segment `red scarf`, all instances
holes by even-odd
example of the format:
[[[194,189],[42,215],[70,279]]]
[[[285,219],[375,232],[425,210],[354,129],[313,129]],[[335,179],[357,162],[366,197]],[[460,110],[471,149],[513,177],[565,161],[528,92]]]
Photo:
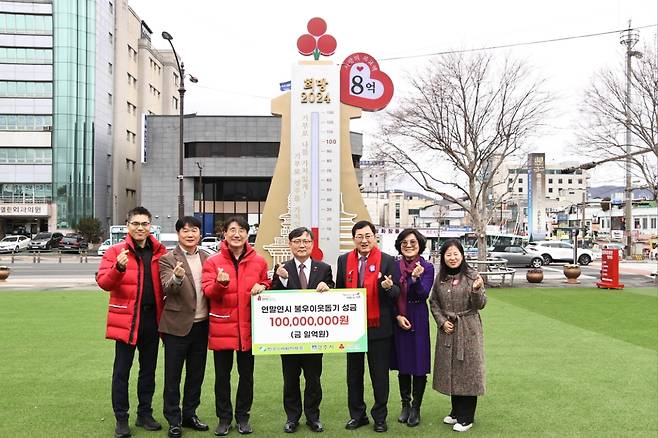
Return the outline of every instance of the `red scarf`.
[[[363,285],[367,292],[366,296],[368,327],[379,327],[380,323],[379,303],[378,290],[380,276],[381,254],[380,250],[375,246],[367,256]],[[348,254],[346,267],[347,271],[346,286],[349,288],[358,288],[359,254],[356,249]]]

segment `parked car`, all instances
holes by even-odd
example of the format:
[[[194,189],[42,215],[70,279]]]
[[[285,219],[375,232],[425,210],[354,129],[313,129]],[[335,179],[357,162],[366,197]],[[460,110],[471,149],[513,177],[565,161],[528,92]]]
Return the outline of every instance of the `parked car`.
[[[517,266],[538,268],[543,265],[543,258],[535,253],[530,253],[520,246],[497,246],[489,253],[491,257],[501,258],[507,260],[509,266]]]
[[[101,256],[104,255],[105,251],[111,246],[111,241],[110,239],[106,239],[99,247],[97,251],[97,254]]]
[[[526,248],[531,254],[540,255],[544,261],[544,265],[548,265],[554,261],[565,261],[573,264],[573,246],[571,243],[558,241],[535,241],[528,244]],[[598,257],[595,253],[590,250],[578,248],[577,253],[577,263],[583,265],[588,265],[593,260],[597,259]]]
[[[616,249],[620,250],[623,255],[624,249],[625,251],[625,246],[623,243],[615,242],[609,242],[601,245],[601,249]]]
[[[27,249],[32,239],[22,235],[6,235],[0,242],[0,252],[19,252],[23,250]]]
[[[28,250],[32,251],[45,250],[50,250],[58,247],[59,241],[64,237],[62,233],[58,232],[40,232],[34,237],[28,246]]]
[[[218,250],[220,242],[221,242],[221,238],[216,236],[207,236],[203,238],[202,237],[200,244],[202,247],[206,247],[214,249],[216,251]]]
[[[199,251],[201,251],[205,253],[209,256],[211,256],[217,253],[218,251],[215,249],[208,247],[199,246]]]
[[[80,235],[76,234],[68,234],[59,241],[58,245],[58,249],[63,252],[80,252],[88,250],[88,243],[84,237]]]

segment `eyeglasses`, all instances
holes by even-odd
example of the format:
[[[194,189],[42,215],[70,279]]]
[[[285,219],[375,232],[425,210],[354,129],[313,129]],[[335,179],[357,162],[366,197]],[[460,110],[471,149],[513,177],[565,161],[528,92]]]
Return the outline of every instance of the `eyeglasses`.
[[[359,241],[368,240],[372,239],[374,236],[373,234],[366,234],[364,235],[356,235],[355,234],[354,239]]]
[[[238,228],[232,227],[226,230],[227,235],[228,234],[239,234],[248,233],[246,232],[248,231],[243,228]]]
[[[295,245],[299,245],[303,244],[305,245],[309,245],[313,242],[312,240],[304,239],[293,239],[291,242]]]
[[[406,247],[415,247],[418,245],[418,241],[414,240],[410,240],[412,241],[403,241],[401,242],[401,246]]]
[[[129,222],[129,226],[130,225],[136,228],[142,227],[143,228],[147,228],[150,226],[150,222],[142,222],[132,221],[134,222]]]

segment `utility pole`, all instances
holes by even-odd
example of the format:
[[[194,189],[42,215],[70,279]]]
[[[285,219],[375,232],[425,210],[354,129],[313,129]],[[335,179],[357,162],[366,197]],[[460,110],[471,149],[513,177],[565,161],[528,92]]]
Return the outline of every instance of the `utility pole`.
[[[621,34],[620,43],[626,46],[626,84],[625,107],[626,144],[625,175],[625,252],[626,258],[631,258],[632,242],[632,196],[631,173],[631,154],[630,150],[631,140],[631,110],[630,112],[631,98],[632,57],[642,57],[641,52],[631,50],[639,40],[639,31],[631,28],[631,21],[629,20],[628,29]]]

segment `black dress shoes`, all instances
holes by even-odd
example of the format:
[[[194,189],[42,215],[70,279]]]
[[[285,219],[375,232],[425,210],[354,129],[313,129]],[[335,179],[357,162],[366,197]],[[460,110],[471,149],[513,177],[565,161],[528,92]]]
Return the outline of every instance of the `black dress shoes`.
[[[250,434],[254,431],[253,430],[249,422],[245,421],[246,422],[238,422],[237,427],[238,432],[241,434]]]
[[[128,419],[123,419],[125,420],[117,420],[115,430],[115,438],[128,438],[131,436],[131,432],[128,423]]]
[[[290,421],[286,422],[283,428],[284,432],[287,433],[294,433],[296,430],[298,426],[298,422],[296,421]]]
[[[313,420],[315,421],[308,420],[306,423],[309,428],[314,432],[323,432],[324,430],[322,423],[318,420]]]
[[[222,422],[220,421],[214,433],[217,436],[227,436],[231,428],[230,419],[229,422]]]
[[[357,429],[362,426],[369,424],[369,420],[367,417],[363,417],[359,419],[356,419],[353,418],[348,421],[345,426],[346,430],[353,430]]]
[[[178,438],[182,437],[182,431],[181,426],[177,425],[170,425],[168,431],[168,438]]]
[[[385,421],[383,422],[375,422],[374,427],[374,431],[377,432],[386,432],[388,428],[386,423]]]
[[[135,423],[136,427],[141,427],[149,431],[154,431],[161,430],[162,427],[160,423],[155,420],[150,414],[146,416],[138,416]]]
[[[205,431],[209,430],[209,426],[206,424],[200,421],[200,420],[197,415],[192,415],[194,416],[184,419],[183,418],[182,425],[184,427],[193,429],[197,431]]]

